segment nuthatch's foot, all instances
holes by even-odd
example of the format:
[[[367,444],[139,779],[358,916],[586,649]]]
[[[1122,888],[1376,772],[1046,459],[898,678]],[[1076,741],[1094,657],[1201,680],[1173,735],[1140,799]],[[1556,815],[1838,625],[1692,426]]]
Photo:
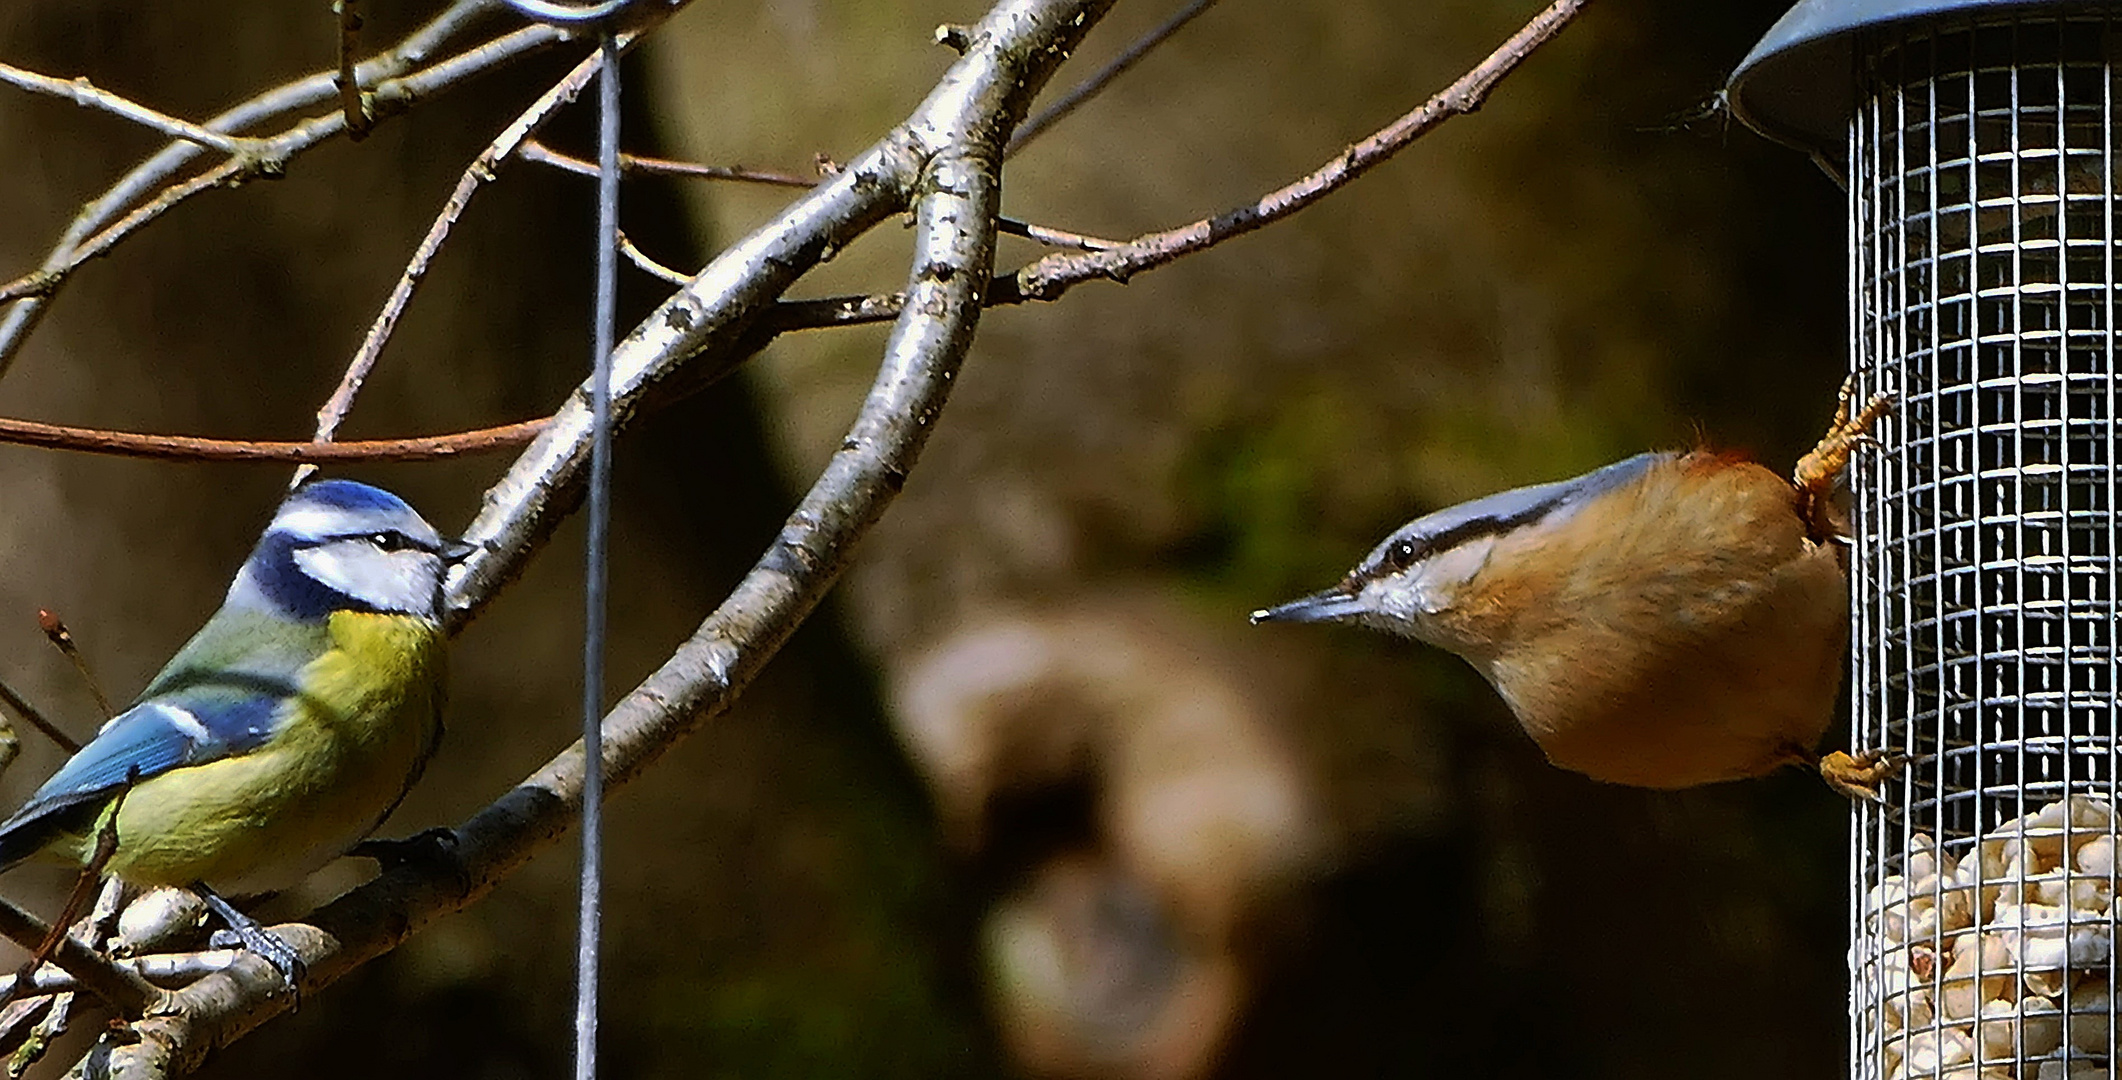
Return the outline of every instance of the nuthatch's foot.
[[[197,884],[193,887],[206,902],[209,909],[227,925],[227,930],[214,932],[209,943],[214,947],[228,947],[233,944],[258,955],[272,965],[299,1004],[301,982],[306,972],[306,965],[296,950],[257,921],[239,910],[203,884]]]
[[[1853,372],[1842,385],[1838,395],[1838,408],[1828,431],[1810,452],[1800,459],[1794,470],[1793,483],[1799,494],[1799,511],[1814,541],[1824,542],[1840,532],[1832,507],[1833,487],[1859,445],[1879,445],[1869,434],[1870,427],[1893,407],[1893,395],[1886,393],[1875,394],[1861,409],[1852,414],[1856,376]]]
[[[1908,755],[1882,750],[1870,750],[1854,754],[1837,751],[1825,755],[1817,760],[1816,767],[1823,780],[1834,790],[1855,801],[1885,802],[1879,787],[1910,761]]]

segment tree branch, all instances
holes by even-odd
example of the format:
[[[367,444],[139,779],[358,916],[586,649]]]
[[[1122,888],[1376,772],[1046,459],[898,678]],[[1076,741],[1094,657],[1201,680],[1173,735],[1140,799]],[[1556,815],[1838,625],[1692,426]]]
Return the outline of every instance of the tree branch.
[[[68,935],[61,934],[49,958],[51,963],[67,972],[80,986],[102,999],[125,1017],[141,1017],[164,1004],[167,995],[144,980],[138,973],[124,970]],[[53,931],[52,927],[10,902],[0,899],[0,934],[30,950],[37,950]]]
[[[764,307],[830,240],[882,220],[896,200],[916,199],[916,252],[907,291],[915,300],[893,330],[875,386],[835,457],[751,573],[675,654],[605,717],[606,777],[615,785],[637,776],[677,740],[726,707],[824,596],[859,540],[902,486],[947,396],[979,315],[979,290],[991,273],[1001,133],[1010,129],[1031,96],[1111,0],[1004,0],[982,23],[973,45],[911,119],[769,226],[731,248],[628,338],[616,355],[615,417],[630,416],[642,393],[705,344],[734,345],[734,323]],[[326,986],[434,920],[470,903],[570,827],[577,814],[585,763],[578,743],[462,825],[454,867],[402,866],[314,912],[312,923],[275,928],[308,962],[305,992]],[[467,538],[488,543],[447,586],[458,624],[481,606],[561,516],[555,493],[575,481],[587,441],[579,390],[557,421],[492,493]],[[173,994],[173,1009],[134,1024],[138,1043],[99,1046],[113,1076],[167,1076],[193,1069],[210,1052],[289,1006],[268,963],[243,955],[230,968]]]
[[[1341,153],[1319,169],[1250,203],[1179,227],[1143,234],[1123,243],[1097,241],[1106,246],[1086,254],[1046,256],[1012,274],[995,277],[986,291],[985,304],[990,307],[1055,300],[1078,284],[1102,277],[1125,284],[1133,274],[1153,269],[1283,219],[1329,195],[1453,117],[1476,111],[1496,85],[1579,13],[1589,0],[1556,0],[1481,63],[1413,111]],[[868,324],[896,319],[906,303],[903,292],[779,301],[760,321],[754,333],[755,347],[763,348],[772,337],[787,331]]]
[[[513,120],[467,167],[428,230],[354,355],[337,387],[317,413],[316,442],[330,443],[403,314],[455,224],[479,189],[498,175],[498,170],[559,108],[575,100],[602,67],[602,52],[592,52]],[[621,36],[618,43],[622,51],[629,48],[653,24]],[[659,8],[656,23],[676,8]]]
[[[544,419],[436,436],[336,443],[232,440],[128,432],[64,426],[11,418],[0,418],[0,443],[126,457],[181,461],[304,463],[351,462],[402,462],[440,460],[520,446],[530,442],[550,422]]]
[[[1556,0],[1482,62],[1436,96],[1368,138],[1349,147],[1318,170],[1248,204],[1173,229],[1141,236],[1115,249],[1084,254],[1049,255],[1018,271],[1002,295],[990,294],[989,303],[1014,303],[1026,300],[1052,301],[1081,282],[1100,277],[1124,283],[1134,274],[1160,266],[1288,217],[1359,177],[1450,118],[1478,110],[1497,83],[1570,22],[1589,0]]]
[[[0,81],[28,91],[67,100],[81,107],[105,112],[172,138],[231,155],[240,155],[251,148],[252,140],[222,134],[140,104],[95,86],[84,76],[69,80],[46,76],[0,62]]]
[[[1012,157],[1051,126],[1077,109],[1214,4],[1217,0],[1192,0],[1188,5],[1137,40],[1102,68],[1020,125],[1012,135],[1005,148],[1005,158]]]
[[[187,182],[152,215],[127,217],[129,211],[172,183],[172,178],[207,150],[186,140],[167,145],[81,209],[37,271],[23,278],[40,286],[33,292],[16,294],[14,304],[0,320],[0,377],[4,374],[66,280],[81,263],[102,254],[134,229],[191,195],[232,180],[247,169],[265,171],[345,130],[345,114],[337,111],[298,123],[279,135],[252,141],[265,147],[224,161],[212,183]],[[424,68],[433,54],[493,8],[492,0],[457,0],[450,7],[386,52],[356,66],[357,82],[374,87],[371,97],[379,118],[404,111],[420,99],[461,83],[471,76],[568,39],[567,33],[540,25],[510,32]],[[315,74],[263,93],[204,123],[204,130],[224,134],[237,132],[336,99],[337,71]],[[125,228],[112,226],[123,217]]]

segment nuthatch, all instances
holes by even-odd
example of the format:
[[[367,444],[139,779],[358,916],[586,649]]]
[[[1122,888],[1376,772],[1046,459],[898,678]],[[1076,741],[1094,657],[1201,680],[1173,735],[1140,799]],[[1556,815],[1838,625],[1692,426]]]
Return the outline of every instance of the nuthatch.
[[[1787,482],[1756,463],[1709,451],[1644,453],[1576,478],[1503,492],[1415,519],[1386,538],[1336,587],[1252,614],[1253,621],[1348,622],[1427,642],[1466,658],[1494,686],[1552,762],[1597,779],[1655,789],[1758,776],[1790,762],[1816,766],[1830,785],[1850,795],[1877,798],[1877,785],[1900,763],[1884,756],[1813,752],[1832,718],[1848,635],[1847,571],[1831,489],[1868,427],[1890,404],[1882,394],[1852,418],[1847,384],[1834,425]]]

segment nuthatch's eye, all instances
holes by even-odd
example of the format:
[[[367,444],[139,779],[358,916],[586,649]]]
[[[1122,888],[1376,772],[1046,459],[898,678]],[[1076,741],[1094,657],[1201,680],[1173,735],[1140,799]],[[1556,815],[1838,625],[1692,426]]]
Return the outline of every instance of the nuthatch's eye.
[[[1391,569],[1395,571],[1403,570],[1412,564],[1416,556],[1416,545],[1413,539],[1403,539],[1395,544],[1389,551],[1387,561]]]

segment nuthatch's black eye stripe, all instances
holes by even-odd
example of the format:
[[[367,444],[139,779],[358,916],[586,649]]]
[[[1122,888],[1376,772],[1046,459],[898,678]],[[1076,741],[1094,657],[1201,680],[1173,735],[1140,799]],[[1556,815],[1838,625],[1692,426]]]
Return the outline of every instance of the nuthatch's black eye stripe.
[[[1668,453],[1644,453],[1573,479],[1514,489],[1438,511],[1412,522],[1349,575],[1352,584],[1366,577],[1403,571],[1421,559],[1483,537],[1501,535],[1541,521],[1556,510],[1602,494],[1639,479],[1655,463],[1676,456]]]

